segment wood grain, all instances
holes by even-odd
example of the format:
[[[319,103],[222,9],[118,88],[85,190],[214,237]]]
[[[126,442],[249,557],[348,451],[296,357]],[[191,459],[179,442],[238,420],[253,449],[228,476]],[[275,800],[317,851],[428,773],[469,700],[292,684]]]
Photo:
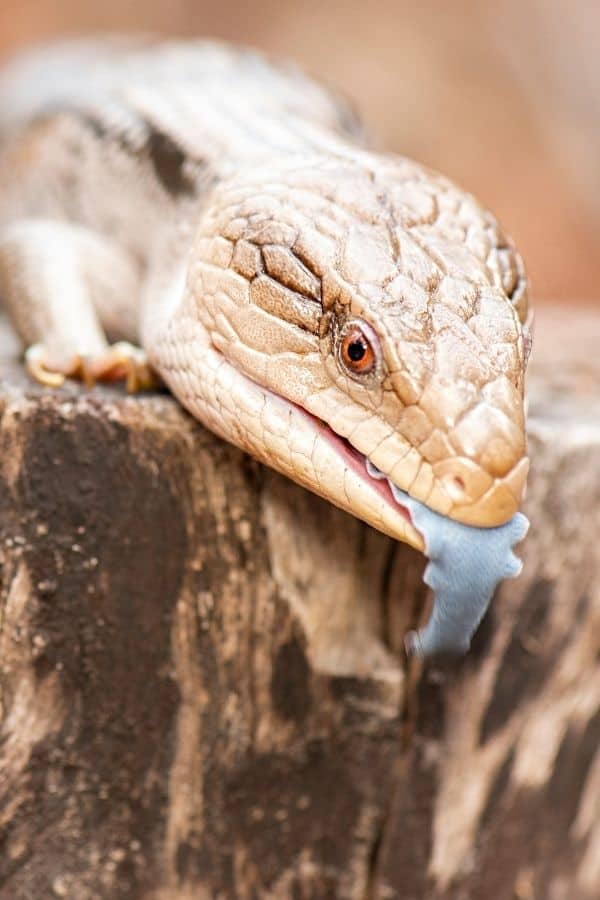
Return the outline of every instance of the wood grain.
[[[600,325],[595,316],[569,322],[555,312],[541,316],[530,384],[532,473],[526,509],[533,527],[523,547],[524,575],[501,589],[467,659],[448,667],[408,667],[401,653],[403,632],[425,616],[428,599],[420,581],[424,559],[245,458],[194,423],[167,394],[128,399],[116,390],[68,387],[52,394],[30,384],[4,349],[0,398],[0,900],[64,897],[74,900],[188,900],[200,898],[333,898],[369,900],[427,898],[592,900],[600,891],[600,559],[597,538],[600,528],[600,371],[582,360]]]

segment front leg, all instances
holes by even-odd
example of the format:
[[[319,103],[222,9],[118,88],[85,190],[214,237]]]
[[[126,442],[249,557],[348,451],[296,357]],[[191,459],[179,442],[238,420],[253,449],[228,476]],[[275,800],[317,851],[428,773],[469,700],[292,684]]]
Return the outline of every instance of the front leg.
[[[111,347],[107,335],[129,340],[136,340],[139,273],[127,254],[109,240],[82,227],[59,221],[27,219],[13,223],[0,232],[0,298],[26,350],[26,364],[31,375],[44,384],[56,387],[68,376],[86,381],[126,379],[130,389],[146,386],[151,379],[144,353],[130,343],[120,341]]]

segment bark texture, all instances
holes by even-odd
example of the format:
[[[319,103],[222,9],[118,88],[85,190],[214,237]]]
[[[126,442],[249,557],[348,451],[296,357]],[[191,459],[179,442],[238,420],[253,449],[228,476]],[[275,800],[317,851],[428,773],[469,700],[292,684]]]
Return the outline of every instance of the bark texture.
[[[402,636],[428,612],[421,555],[388,539],[252,462],[199,427],[166,394],[134,398],[106,389],[45,391],[31,385],[5,351],[0,399],[0,900],[159,900],[340,898],[344,900],[588,900],[600,894],[600,366],[596,363],[600,318],[571,320],[557,313],[542,317],[530,386],[532,475],[526,509],[533,526],[523,547],[524,575],[502,587],[467,659],[450,667],[407,665],[401,653]]]

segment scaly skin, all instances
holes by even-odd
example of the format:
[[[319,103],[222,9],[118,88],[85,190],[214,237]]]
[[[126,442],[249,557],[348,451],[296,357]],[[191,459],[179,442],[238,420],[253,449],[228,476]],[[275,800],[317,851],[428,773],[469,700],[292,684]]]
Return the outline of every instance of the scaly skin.
[[[385,532],[422,548],[420,536],[363,477],[332,451],[323,432],[308,421],[300,427],[301,415],[295,412],[295,424],[282,435],[262,391],[248,383],[233,390],[208,390],[205,345],[214,347],[222,358],[215,377],[236,377],[229,367],[324,421],[409,494],[438,512],[470,525],[493,526],[509,520],[519,507],[528,467],[525,451],[523,403],[524,339],[519,312],[525,312],[525,281],[518,257],[503,238],[493,219],[453,186],[412,163],[356,152],[351,160],[328,157],[283,161],[236,175],[215,188],[195,241],[184,318],[170,322],[169,337],[155,356],[157,366],[186,405],[204,421],[210,408],[222,410],[209,424],[254,455]],[[364,378],[351,378],[340,363],[336,349],[345,322],[356,319],[368,322],[381,338],[382,359],[377,371]]]
[[[20,195],[32,196],[46,174],[31,175],[31,159],[51,145],[76,141],[103,172],[109,200],[97,197],[94,216],[83,201],[68,218],[107,235],[111,227],[144,263],[143,304],[137,332],[152,364],[187,408],[213,430],[267,464],[390,535],[422,549],[424,542],[385,484],[366,475],[365,457],[402,489],[432,509],[460,522],[485,527],[506,523],[520,506],[527,472],[523,398],[527,343],[527,285],[521,259],[494,219],[471,196],[412,161],[366,151],[356,140],[356,127],[341,102],[295,72],[274,69],[256,57],[212,44],[179,48],[121,49],[108,57],[106,72],[95,61],[93,91],[62,87],[60,112],[40,121],[51,100],[29,103],[25,122],[9,109],[3,194],[10,199],[15,170],[20,173]],[[373,372],[351,375],[340,359],[340,340],[355,319],[372,329],[381,348]],[[158,168],[152,141],[158,131],[167,136],[177,172]],[[129,209],[120,199],[131,170],[114,164],[115,157],[136,161],[136,173],[128,189]],[[68,201],[57,190],[41,214],[63,210]],[[36,76],[34,69],[8,84],[22,84]],[[165,67],[169,52],[187,60]],[[104,147],[92,153],[90,129]],[[82,178],[70,191],[86,196]],[[353,455],[334,434],[346,439],[358,453]],[[151,163],[161,178],[150,186]],[[112,202],[112,219],[102,208]],[[190,53],[199,71],[189,69]]]

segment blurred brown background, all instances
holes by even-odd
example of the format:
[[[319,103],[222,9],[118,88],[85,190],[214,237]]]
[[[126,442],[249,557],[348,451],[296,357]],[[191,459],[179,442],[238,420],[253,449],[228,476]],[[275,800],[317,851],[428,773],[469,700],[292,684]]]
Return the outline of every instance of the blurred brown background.
[[[524,254],[532,278],[535,298],[600,303],[600,3],[595,0],[429,0],[416,4],[398,0],[292,0],[232,0],[218,3],[190,0],[3,0],[0,10],[0,53],[5,54],[27,44],[54,36],[85,31],[132,29],[183,35],[209,35],[247,43],[297,59],[312,72],[339,85],[355,98],[380,145],[415,157],[462,183],[495,211]]]

